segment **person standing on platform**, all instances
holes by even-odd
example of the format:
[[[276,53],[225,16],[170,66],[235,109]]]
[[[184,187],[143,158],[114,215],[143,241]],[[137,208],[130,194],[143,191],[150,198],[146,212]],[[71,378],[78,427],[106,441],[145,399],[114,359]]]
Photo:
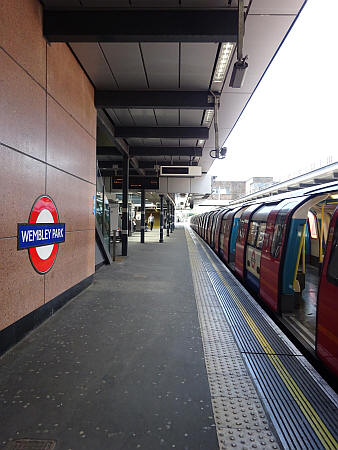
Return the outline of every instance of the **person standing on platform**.
[[[150,227],[151,232],[153,229],[154,221],[154,217],[152,213],[151,212],[148,218],[148,222]]]

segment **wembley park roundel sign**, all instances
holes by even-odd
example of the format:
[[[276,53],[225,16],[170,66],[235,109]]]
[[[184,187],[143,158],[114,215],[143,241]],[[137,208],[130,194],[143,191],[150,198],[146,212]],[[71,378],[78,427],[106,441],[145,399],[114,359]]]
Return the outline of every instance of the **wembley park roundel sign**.
[[[42,194],[34,203],[27,223],[18,224],[18,250],[28,250],[30,260],[35,270],[41,274],[47,273],[52,267],[55,261],[58,251],[59,244],[65,241],[65,224],[59,222],[58,212],[55,204],[51,197]]]

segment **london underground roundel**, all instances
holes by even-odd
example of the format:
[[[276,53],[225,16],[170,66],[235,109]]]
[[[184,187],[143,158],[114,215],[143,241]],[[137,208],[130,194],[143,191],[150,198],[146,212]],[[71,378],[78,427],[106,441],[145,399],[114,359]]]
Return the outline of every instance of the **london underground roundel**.
[[[41,274],[47,273],[52,267],[55,261],[60,243],[65,241],[65,224],[59,222],[59,218],[56,206],[51,197],[42,194],[34,203],[29,218],[28,223],[22,224],[18,224],[18,250],[28,249],[29,256],[34,269]]]

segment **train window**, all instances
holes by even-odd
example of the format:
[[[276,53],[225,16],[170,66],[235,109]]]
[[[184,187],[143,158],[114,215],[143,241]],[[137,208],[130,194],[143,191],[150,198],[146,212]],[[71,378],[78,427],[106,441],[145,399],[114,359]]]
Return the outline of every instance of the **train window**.
[[[238,240],[241,241],[244,239],[245,235],[245,220],[240,220],[238,235]]]
[[[265,235],[266,223],[262,222],[261,223],[259,229],[257,240],[257,242],[256,246],[258,249],[262,249]]]
[[[271,247],[271,256],[275,258],[277,258],[278,257],[280,252],[283,234],[283,232],[285,228],[287,215],[288,211],[282,211],[277,214],[277,215],[275,224],[273,237]]]
[[[247,243],[250,245],[255,246],[258,232],[259,224],[258,222],[251,222],[249,230]]]
[[[309,210],[308,215],[309,225],[311,238],[316,239],[318,238],[318,236],[316,224],[316,218],[314,214],[310,211]]]
[[[338,224],[336,224],[332,243],[332,246],[330,258],[327,271],[327,277],[328,281],[336,285],[338,285]]]

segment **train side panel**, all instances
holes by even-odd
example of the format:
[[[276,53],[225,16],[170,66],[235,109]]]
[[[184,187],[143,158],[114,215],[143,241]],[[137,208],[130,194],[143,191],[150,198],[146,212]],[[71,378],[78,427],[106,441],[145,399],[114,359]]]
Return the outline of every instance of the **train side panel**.
[[[321,360],[338,376],[338,340],[337,336],[338,318],[338,207],[332,218],[329,230],[326,253],[324,258],[318,296],[317,315],[316,353]]]

